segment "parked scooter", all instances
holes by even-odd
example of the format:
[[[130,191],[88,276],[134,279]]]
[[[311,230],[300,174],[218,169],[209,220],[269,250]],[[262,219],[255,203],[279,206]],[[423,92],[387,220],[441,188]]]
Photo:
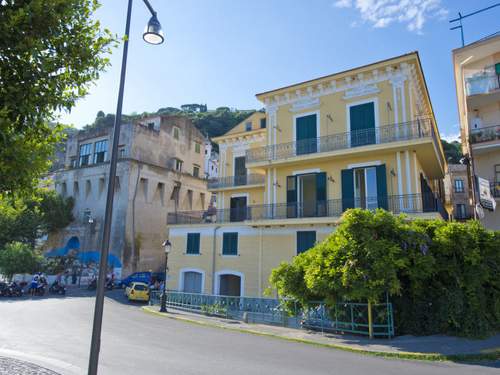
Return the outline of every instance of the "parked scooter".
[[[21,297],[23,294],[23,290],[20,285],[19,285],[14,281],[12,281],[8,286],[7,292],[7,296],[12,297]]]
[[[49,289],[49,293],[54,294],[65,295],[67,289],[56,280],[51,285]]]
[[[8,287],[9,287],[7,283],[2,281],[0,283],[0,296],[7,296],[8,292]]]
[[[105,288],[108,290],[113,290],[114,286],[114,283],[113,279],[109,278],[106,281]]]
[[[42,283],[40,283],[34,290],[34,291],[33,295],[38,296],[44,296],[45,294],[46,288],[46,284]]]

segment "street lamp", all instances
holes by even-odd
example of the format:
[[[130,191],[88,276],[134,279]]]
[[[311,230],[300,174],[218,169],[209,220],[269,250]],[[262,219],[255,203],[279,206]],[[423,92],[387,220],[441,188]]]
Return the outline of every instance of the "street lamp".
[[[109,171],[105,214],[99,268],[92,334],[88,372],[88,375],[97,375],[101,336],[104,298],[106,273],[109,250],[111,225],[112,221],[113,201],[115,186],[117,162],[118,158],[118,147],[120,135],[124,89],[127,59],[132,6],[133,0],[129,0],[127,10],[126,22],[120,79],[116,114],[113,129],[113,139]],[[143,39],[150,44],[161,44],[164,40],[163,34],[155,12],[148,0],[142,0],[150,12],[152,16],[143,35]]]
[[[171,244],[169,240],[167,238],[167,240],[163,242],[162,246],[164,247],[165,259],[165,277],[163,290],[162,295],[161,303],[160,312],[166,313],[167,312],[166,303],[166,299],[167,295],[166,291],[167,287],[166,285],[167,281],[168,269],[168,256],[171,251]]]

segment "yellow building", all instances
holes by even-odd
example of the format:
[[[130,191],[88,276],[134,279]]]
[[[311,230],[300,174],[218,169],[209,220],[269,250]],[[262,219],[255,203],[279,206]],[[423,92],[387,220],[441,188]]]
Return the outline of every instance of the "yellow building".
[[[483,206],[484,217],[478,217],[487,228],[500,230],[500,35],[496,34],[453,51],[454,71],[455,75],[463,152],[472,162],[469,174],[489,181],[490,189],[497,206],[495,211],[490,210],[494,205],[490,202],[481,200],[477,193],[473,195],[474,199],[473,205],[479,203]],[[477,192],[477,184],[474,180],[475,189]]]
[[[343,212],[352,207],[374,209],[379,207],[416,217],[437,218],[445,214],[436,190],[444,176],[445,160],[418,54],[414,52],[361,67],[262,93],[256,96],[265,105],[266,113],[255,113],[226,134],[215,139],[220,149],[220,178],[209,183],[209,189],[217,194],[217,209],[198,212],[179,212],[168,216],[169,236],[173,249],[169,259],[170,271],[169,288],[189,292],[200,292],[227,295],[262,296],[267,287],[271,271],[283,261],[290,261],[295,255],[308,249],[334,231]]]

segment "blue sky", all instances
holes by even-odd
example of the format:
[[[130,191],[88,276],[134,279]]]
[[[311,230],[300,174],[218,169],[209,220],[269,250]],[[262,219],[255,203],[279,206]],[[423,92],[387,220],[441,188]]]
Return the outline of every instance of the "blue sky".
[[[419,51],[442,137],[458,134],[458,121],[451,55],[451,50],[460,46],[459,31],[449,31],[448,19],[456,17],[458,11],[466,13],[494,4],[495,0],[230,0],[150,0],[156,9],[166,35],[166,42],[159,46],[146,45],[142,40],[142,32],[150,16],[141,0],[134,0],[123,113],[154,111],[161,107],[176,106],[187,103],[204,103],[211,109],[222,105],[242,109],[261,108],[260,103],[254,98],[256,93],[332,73],[416,50]],[[112,65],[101,77],[88,96],[80,100],[72,112],[61,116],[61,121],[80,127],[93,121],[98,110],[115,113],[122,48],[121,44],[110,57]],[[466,43],[498,31],[500,11],[500,7],[464,21]],[[103,25],[118,35],[123,35],[126,12],[126,0],[103,0],[103,5],[95,15]]]

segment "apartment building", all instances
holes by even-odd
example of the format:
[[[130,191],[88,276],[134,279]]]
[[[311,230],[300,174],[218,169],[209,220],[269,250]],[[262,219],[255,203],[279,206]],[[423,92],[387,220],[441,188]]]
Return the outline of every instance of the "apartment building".
[[[500,230],[500,208],[496,207],[500,202],[500,33],[492,36],[485,38],[453,51],[453,58],[463,152],[469,162],[469,173],[471,185],[471,194],[474,206],[478,206],[479,218],[487,228]]]
[[[168,218],[168,235],[173,247],[169,260],[170,271],[169,288],[185,291],[244,296],[262,296],[267,287],[272,269],[310,248],[334,231],[344,211],[354,207],[369,209],[381,208],[419,218],[441,218],[447,215],[440,198],[443,192],[442,182],[445,172],[445,160],[418,53],[414,52],[364,66],[257,94],[265,109],[265,114],[256,113],[216,140],[220,150],[219,178],[209,184],[209,189],[217,194],[217,209],[171,213]]]
[[[444,179],[445,201],[445,206],[451,217],[454,220],[460,221],[474,218],[474,208],[471,204],[471,198],[469,194],[470,191],[468,173],[468,169],[466,165],[460,164],[447,164],[447,171]]]
[[[134,271],[161,271],[165,265],[162,244],[165,239],[167,213],[179,210],[203,210],[209,206],[210,195],[206,188],[204,165],[204,137],[188,118],[177,116],[152,116],[130,124],[123,124],[121,128],[112,224],[110,251],[116,274],[125,276]],[[55,188],[62,196],[72,196],[75,200],[74,213],[75,221],[63,230],[50,235],[45,247],[49,255],[76,250],[90,260],[95,259],[101,244],[109,168],[110,151],[113,129],[106,127],[77,132],[68,138],[63,168],[56,171],[54,176]]]

